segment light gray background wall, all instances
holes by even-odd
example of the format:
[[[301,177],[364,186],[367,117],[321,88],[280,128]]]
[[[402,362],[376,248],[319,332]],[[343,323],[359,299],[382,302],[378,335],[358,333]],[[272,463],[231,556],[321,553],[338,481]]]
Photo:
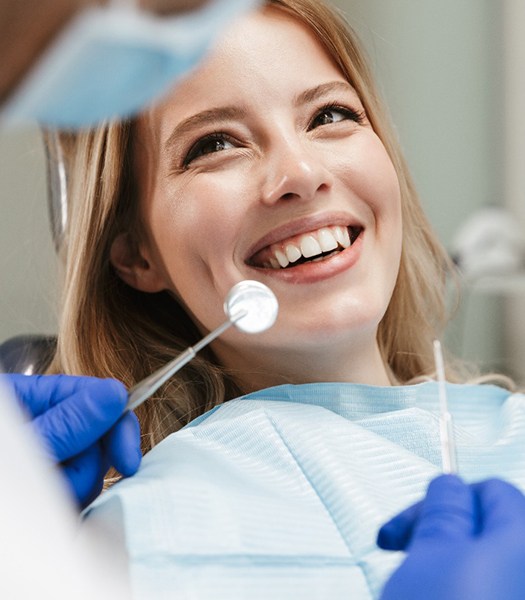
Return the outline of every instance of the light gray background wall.
[[[386,98],[403,147],[428,214],[442,240],[449,244],[459,224],[479,206],[500,201],[502,195],[503,113],[501,91],[502,53],[501,2],[486,0],[336,0],[364,41]],[[0,228],[0,279],[2,286],[0,297],[0,341],[14,334],[37,331],[50,332],[55,331],[56,265],[48,227],[45,196],[45,173],[41,143],[35,131],[0,136],[0,194],[2,205]],[[481,296],[469,301],[468,320],[461,311],[452,328],[450,338],[457,350],[490,366],[499,367],[506,356],[502,343],[500,301]]]
[[[525,116],[523,108],[525,104],[525,38],[524,34],[525,12],[525,3],[521,0],[504,0],[505,58],[505,116],[506,120],[505,171],[505,188],[506,204],[520,221],[523,232],[525,230]],[[525,381],[525,308],[525,274],[521,279],[521,291],[509,297],[506,307],[505,324],[505,341],[511,373],[522,373],[521,382]]]
[[[34,128],[14,133],[1,132],[0,139],[0,204],[1,208],[0,229],[0,341],[15,335],[29,333],[51,333],[56,331],[56,302],[57,276],[56,261],[52,244],[47,211],[45,166],[43,149],[38,132]]]

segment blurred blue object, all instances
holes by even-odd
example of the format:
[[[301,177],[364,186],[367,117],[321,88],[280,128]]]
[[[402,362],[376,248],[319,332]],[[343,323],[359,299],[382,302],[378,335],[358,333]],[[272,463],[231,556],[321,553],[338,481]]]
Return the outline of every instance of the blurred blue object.
[[[11,98],[0,115],[0,126],[20,125],[35,120],[44,125],[65,128],[92,127],[107,119],[129,117],[166,92],[175,81],[198,63],[220,32],[234,17],[258,4],[258,0],[211,0],[201,9],[171,17],[161,17],[138,10],[133,4],[110,3],[106,6],[86,9],[76,17],[42,58]]]

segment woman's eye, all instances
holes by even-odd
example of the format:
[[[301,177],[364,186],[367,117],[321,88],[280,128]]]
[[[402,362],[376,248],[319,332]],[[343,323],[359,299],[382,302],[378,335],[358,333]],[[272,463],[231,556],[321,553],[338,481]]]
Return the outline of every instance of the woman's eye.
[[[203,156],[219,152],[233,147],[233,144],[223,136],[219,135],[215,135],[211,136],[207,136],[197,141],[189,150],[184,160],[184,166],[188,165],[194,160]]]
[[[311,122],[309,129],[314,129],[320,126],[327,125],[346,120],[352,120],[359,123],[362,123],[362,115],[352,110],[340,107],[327,107],[319,111],[314,117]]]

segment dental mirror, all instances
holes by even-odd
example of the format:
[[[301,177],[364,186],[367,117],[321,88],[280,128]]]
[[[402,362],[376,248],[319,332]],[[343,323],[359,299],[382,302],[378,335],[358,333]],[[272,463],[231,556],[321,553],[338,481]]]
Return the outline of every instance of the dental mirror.
[[[164,383],[186,364],[195,357],[198,352],[234,324],[242,332],[253,334],[262,332],[274,325],[278,312],[278,301],[272,291],[266,286],[258,281],[245,280],[240,282],[231,288],[224,303],[224,310],[228,320],[211,332],[194,346],[190,346],[184,352],[130,389],[128,395],[128,401],[124,412],[136,409]]]
[[[265,285],[257,281],[247,280],[238,283],[231,289],[226,298],[224,305],[225,314],[232,320],[237,328],[243,332],[251,334],[263,332],[274,324],[278,313],[278,302],[272,291]],[[234,317],[243,313],[245,314],[237,318]]]

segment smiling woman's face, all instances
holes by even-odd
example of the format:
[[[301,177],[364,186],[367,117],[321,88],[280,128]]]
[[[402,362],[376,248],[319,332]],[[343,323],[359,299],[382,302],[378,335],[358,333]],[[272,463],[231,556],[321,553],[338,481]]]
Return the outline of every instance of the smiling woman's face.
[[[214,346],[222,363],[246,373],[256,371],[267,374],[244,376],[247,388],[281,382],[280,375],[294,381],[349,378],[369,383],[387,383],[375,339],[377,327],[388,306],[398,272],[402,237],[400,197],[397,175],[385,149],[369,123],[359,97],[308,29],[274,8],[238,20],[206,60],[163,103],[139,120],[136,136],[136,160],[145,236],[140,245],[141,260],[117,267],[125,280],[144,291],[170,290],[182,302],[204,333],[224,321],[222,305],[229,288],[242,279],[255,279],[268,285],[279,298],[280,310],[276,325],[264,334],[251,336],[230,329]],[[359,363],[368,374],[354,372]]]

